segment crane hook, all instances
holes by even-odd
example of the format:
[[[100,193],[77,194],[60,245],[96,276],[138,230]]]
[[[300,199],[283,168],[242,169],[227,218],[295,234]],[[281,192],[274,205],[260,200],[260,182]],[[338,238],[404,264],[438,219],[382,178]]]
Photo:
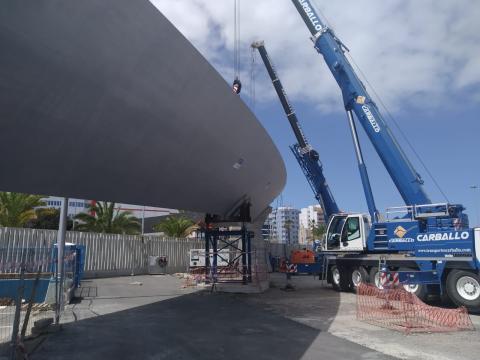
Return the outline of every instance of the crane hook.
[[[233,82],[233,84],[232,89],[235,94],[240,94],[242,86],[241,82],[237,77]]]

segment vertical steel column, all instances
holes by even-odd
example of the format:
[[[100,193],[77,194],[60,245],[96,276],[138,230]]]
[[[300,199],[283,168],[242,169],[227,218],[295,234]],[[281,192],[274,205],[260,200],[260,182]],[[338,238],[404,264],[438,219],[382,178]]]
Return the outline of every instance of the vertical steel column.
[[[63,200],[60,214],[58,235],[57,236],[57,267],[59,279],[58,296],[56,300],[56,304],[55,323],[59,325],[60,315],[63,308],[64,296],[64,260],[65,242],[66,232],[67,218],[68,204],[69,198],[63,198]]]
[[[252,282],[252,259],[251,240],[253,236],[253,233],[245,229],[246,233],[247,249],[247,266],[248,278],[248,282]]]
[[[216,284],[217,282],[217,266],[218,260],[217,262],[218,246],[218,236],[219,236],[218,232],[212,237],[213,257],[212,275],[213,283]]]
[[[244,225],[243,224],[241,233],[242,247],[242,280],[243,284],[247,284],[248,280],[247,259],[247,235],[246,230]]]
[[[206,225],[205,232],[205,281],[208,282],[208,275],[210,271],[210,260],[209,256],[210,248],[210,235],[211,237],[210,230],[210,223],[206,222],[205,227]]]

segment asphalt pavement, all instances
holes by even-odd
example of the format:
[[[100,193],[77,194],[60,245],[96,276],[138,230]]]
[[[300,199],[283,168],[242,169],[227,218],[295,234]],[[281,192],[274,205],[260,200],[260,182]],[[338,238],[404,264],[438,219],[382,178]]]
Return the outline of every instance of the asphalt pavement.
[[[255,295],[236,295],[182,288],[180,279],[168,276],[143,276],[93,280],[84,283],[84,298],[79,302],[68,307],[66,312],[62,331],[51,335],[30,358],[34,360],[79,359],[97,360],[122,359],[195,359],[213,360],[217,359],[246,360],[279,359],[292,360],[323,359],[393,359],[386,355],[332,334],[327,331],[291,319],[274,308],[270,309]],[[333,320],[339,304],[331,299],[324,326]]]

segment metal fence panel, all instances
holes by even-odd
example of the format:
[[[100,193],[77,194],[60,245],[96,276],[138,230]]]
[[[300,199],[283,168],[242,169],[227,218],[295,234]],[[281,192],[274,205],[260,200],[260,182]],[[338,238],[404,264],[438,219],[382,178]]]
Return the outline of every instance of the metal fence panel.
[[[179,239],[160,236],[123,235],[68,231],[66,238],[67,242],[86,246],[85,273],[87,277],[125,275],[132,274],[144,274],[148,272],[148,256],[167,256],[168,262],[167,273],[186,271],[189,264],[189,250],[193,248],[203,248],[205,243],[201,240],[184,238]],[[56,241],[57,235],[57,230],[46,230],[15,228],[0,228],[0,248],[4,250],[0,254],[0,263],[4,263],[7,259],[18,262],[20,259],[10,259],[18,253],[17,248],[51,248]]]

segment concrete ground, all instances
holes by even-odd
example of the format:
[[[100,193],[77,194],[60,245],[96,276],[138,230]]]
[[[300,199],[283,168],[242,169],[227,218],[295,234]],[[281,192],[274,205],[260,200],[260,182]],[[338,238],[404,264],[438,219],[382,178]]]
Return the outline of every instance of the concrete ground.
[[[314,280],[310,277],[299,277],[292,279],[298,291],[292,292],[284,292],[278,288],[284,283],[283,275],[273,274],[272,278],[273,284],[277,284],[277,288],[270,289],[268,292],[247,298],[247,302],[264,306],[264,308],[295,321],[353,342],[384,354],[403,359],[430,360],[457,360],[478,359],[480,351],[480,331],[468,331],[445,333],[415,334],[407,335],[394,331],[378,327],[356,320],[356,298],[354,293],[338,293],[328,286],[322,288],[319,280]],[[476,329],[480,329],[480,315],[470,315]]]
[[[182,281],[172,276],[141,276],[92,280],[84,283],[83,301],[68,306],[64,318],[63,330],[50,336],[30,358],[35,360],[50,359],[204,359],[285,359],[289,360],[326,359],[473,359],[477,357],[480,337],[477,332],[467,332],[443,334],[423,334],[406,336],[390,330],[381,329],[355,320],[355,298],[353,294],[335,292],[329,288],[322,288],[319,281],[310,277],[294,278],[293,282],[298,290],[289,293],[279,289],[284,283],[284,277],[276,273],[272,278],[273,288],[262,294],[227,294],[181,288]],[[472,316],[475,325],[480,328],[480,317]]]

